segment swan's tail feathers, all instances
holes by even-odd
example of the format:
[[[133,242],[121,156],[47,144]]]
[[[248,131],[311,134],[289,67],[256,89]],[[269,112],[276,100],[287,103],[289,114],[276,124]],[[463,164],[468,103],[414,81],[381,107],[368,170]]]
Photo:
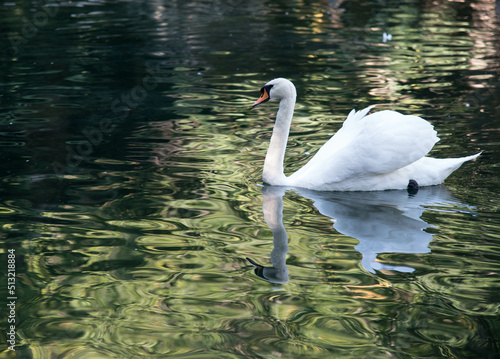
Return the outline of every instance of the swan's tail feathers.
[[[474,160],[483,153],[482,152],[482,151],[474,155],[464,157],[460,158],[464,161],[462,163],[467,161]]]
[[[481,152],[474,155],[464,157],[456,158],[452,158],[440,159],[440,160],[443,165],[443,171],[448,172],[448,176],[450,174],[457,169],[464,163],[468,161],[476,159],[481,153]]]
[[[453,158],[437,159],[428,157],[424,157],[422,160],[425,165],[424,165],[427,169],[428,178],[424,179],[425,185],[433,185],[442,183],[448,176],[456,170],[464,163],[468,161],[476,159],[481,153],[477,153],[477,154],[469,156],[458,158]]]

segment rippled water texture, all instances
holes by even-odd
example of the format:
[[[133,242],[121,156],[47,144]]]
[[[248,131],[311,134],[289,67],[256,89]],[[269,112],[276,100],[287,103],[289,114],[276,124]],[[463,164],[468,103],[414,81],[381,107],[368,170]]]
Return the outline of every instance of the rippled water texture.
[[[0,158],[0,220],[2,240],[0,302],[4,310],[15,295],[15,316],[2,309],[1,357],[42,358],[498,358],[500,354],[500,206],[500,49],[500,11],[494,0],[462,1],[262,1],[258,0],[174,1],[11,1],[0,4]],[[349,111],[370,105],[424,117],[434,125],[441,139],[430,154],[436,157],[457,157],[484,151],[477,161],[466,163],[440,187],[424,188],[412,196],[403,190],[377,193],[328,193],[262,186],[260,176],[277,106],[272,102],[252,110],[261,86],[277,76],[290,78],[297,87],[298,99],[284,166],[287,174],[301,167],[327,138],[337,131]],[[9,251],[15,252],[15,289],[8,287]],[[6,333],[14,317],[15,336]]]

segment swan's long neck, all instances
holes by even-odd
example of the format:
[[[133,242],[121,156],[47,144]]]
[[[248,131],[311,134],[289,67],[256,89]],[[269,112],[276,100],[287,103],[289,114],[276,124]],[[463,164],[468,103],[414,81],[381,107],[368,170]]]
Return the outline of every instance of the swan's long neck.
[[[263,173],[263,181],[271,185],[286,185],[286,177],[284,174],[284,159],[289,132],[293,115],[296,97],[295,94],[288,97],[283,98],[280,102],[275,124],[264,164]]]

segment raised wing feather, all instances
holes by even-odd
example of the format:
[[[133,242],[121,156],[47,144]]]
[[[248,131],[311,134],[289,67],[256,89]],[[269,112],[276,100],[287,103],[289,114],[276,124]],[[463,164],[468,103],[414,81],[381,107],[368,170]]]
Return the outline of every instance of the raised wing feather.
[[[406,166],[425,156],[439,139],[432,125],[418,116],[404,115],[394,111],[382,111],[365,116],[371,107],[358,112],[352,111],[339,131],[323,145],[313,158],[303,167],[289,177],[295,181],[306,181],[311,184],[318,183],[336,183],[355,177],[389,173]]]

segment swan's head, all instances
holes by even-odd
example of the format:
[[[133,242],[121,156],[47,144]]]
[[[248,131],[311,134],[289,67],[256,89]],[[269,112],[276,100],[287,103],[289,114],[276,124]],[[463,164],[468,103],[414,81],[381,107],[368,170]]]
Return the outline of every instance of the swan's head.
[[[270,100],[279,99],[279,100],[286,99],[291,99],[295,100],[296,96],[296,91],[295,87],[292,82],[286,79],[282,78],[278,78],[269,82],[261,88],[261,95],[258,100],[254,103],[252,107],[255,107]]]

